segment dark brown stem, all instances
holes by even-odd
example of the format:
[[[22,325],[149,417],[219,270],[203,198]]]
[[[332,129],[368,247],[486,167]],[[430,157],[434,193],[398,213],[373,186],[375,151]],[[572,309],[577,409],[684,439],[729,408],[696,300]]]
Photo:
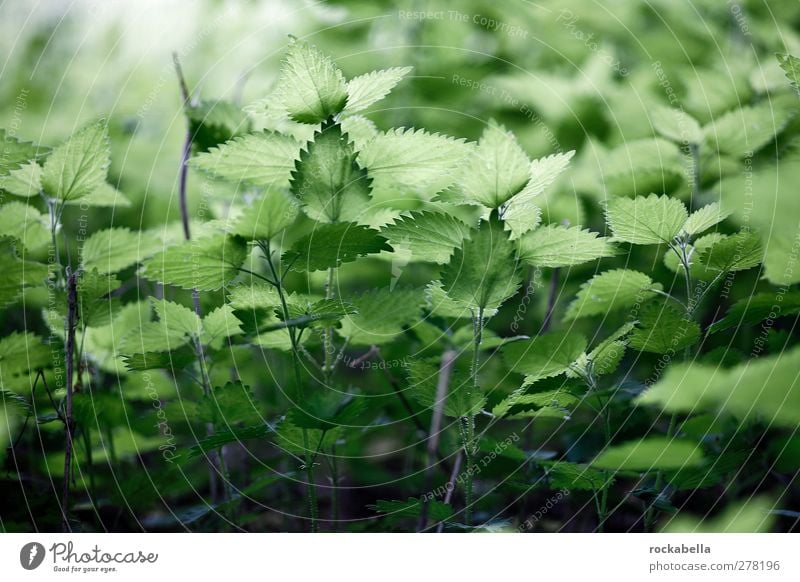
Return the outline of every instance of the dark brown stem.
[[[66,389],[64,419],[65,427],[65,449],[64,470],[62,486],[61,510],[62,516],[62,528],[65,533],[71,531],[68,515],[71,469],[73,450],[74,422],[73,417],[73,382],[74,364],[75,332],[77,324],[78,305],[77,294],[77,272],[72,272],[68,267],[67,280],[67,314],[65,336],[65,378]]]

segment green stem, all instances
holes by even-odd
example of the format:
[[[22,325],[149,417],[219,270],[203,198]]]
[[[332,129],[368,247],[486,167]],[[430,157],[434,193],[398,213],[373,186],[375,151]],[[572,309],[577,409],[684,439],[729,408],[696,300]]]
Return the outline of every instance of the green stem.
[[[470,409],[468,416],[463,418],[464,428],[462,437],[464,441],[464,449],[466,465],[465,494],[465,510],[464,519],[467,526],[471,525],[472,517],[473,491],[474,453],[476,449],[475,434],[475,414]],[[482,336],[484,309],[479,308],[477,317],[473,319],[473,328],[474,338],[472,368],[471,372],[472,382],[467,388],[467,406],[471,407],[473,391],[477,393],[479,386],[478,372],[480,363],[480,348],[482,341]]]
[[[302,429],[304,456],[304,462],[307,479],[307,492],[308,510],[310,518],[310,528],[312,533],[317,532],[317,525],[318,505],[313,466],[313,457],[310,450],[308,432],[307,428]],[[267,240],[262,248],[269,268],[274,280],[277,284],[275,287],[279,295],[284,321],[289,321],[289,312],[283,284],[283,277],[280,276],[272,258],[270,243]],[[296,382],[297,400],[303,400],[304,392],[300,367],[300,354],[298,338],[294,327],[287,327],[290,338],[293,368]]]
[[[323,376],[326,387],[330,384],[333,371],[334,356],[335,348],[333,344],[333,328],[327,325],[323,330],[323,341],[324,359]],[[329,300],[333,297],[333,287],[335,272],[335,267],[329,267],[327,273],[327,277],[325,287],[325,298]]]

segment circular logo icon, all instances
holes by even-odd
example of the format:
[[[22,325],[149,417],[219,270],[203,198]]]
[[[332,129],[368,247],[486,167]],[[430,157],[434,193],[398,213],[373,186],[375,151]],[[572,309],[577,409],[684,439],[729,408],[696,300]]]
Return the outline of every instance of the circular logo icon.
[[[45,549],[43,545],[37,542],[30,542],[23,546],[20,552],[20,562],[23,568],[27,570],[33,570],[40,566],[45,557]]]

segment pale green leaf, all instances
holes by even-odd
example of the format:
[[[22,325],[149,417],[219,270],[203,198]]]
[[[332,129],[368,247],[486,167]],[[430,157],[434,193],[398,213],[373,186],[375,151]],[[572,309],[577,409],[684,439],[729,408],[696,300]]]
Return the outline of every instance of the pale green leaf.
[[[64,200],[80,198],[91,194],[104,183],[110,163],[110,153],[106,122],[96,122],[78,131],[64,143],[54,149],[44,163],[42,177],[42,185],[45,192],[49,197]]]
[[[386,237],[395,250],[404,249],[410,253],[409,260],[414,261],[428,261],[441,264],[447,263],[452,255],[455,248],[460,247],[463,241],[470,237],[470,227],[460,220],[446,213],[423,211],[410,214],[381,229],[381,234]]]
[[[700,339],[700,329],[697,323],[689,319],[683,314],[670,306],[659,302],[651,303],[645,305],[640,312],[639,323],[630,337],[629,345],[637,350],[665,354],[672,354],[681,349],[692,345]]]
[[[596,315],[603,315],[610,312],[632,307],[643,302],[656,294],[653,290],[661,290],[661,285],[653,282],[650,277],[637,271],[621,269],[616,269],[596,275],[586,282],[582,284],[575,300],[569,305],[565,316],[567,320]]]
[[[695,118],[681,109],[675,109],[658,105],[651,113],[651,122],[656,132],[669,139],[680,144],[701,144],[703,137],[703,133],[699,123]]]
[[[579,226],[568,227],[559,225],[546,225],[526,234],[519,240],[519,255],[521,260],[534,266],[543,267],[563,267],[577,265],[605,257],[612,256],[617,253],[607,238],[601,237],[595,232],[583,229]]]
[[[43,148],[32,143],[19,140],[5,129],[0,129],[0,143],[2,143],[2,154],[0,157],[0,177],[6,176],[12,171],[20,168],[46,153],[48,148]],[[5,188],[1,179],[0,181],[0,187]]]
[[[345,113],[355,113],[366,109],[375,103],[381,100],[411,71],[413,67],[393,67],[388,69],[374,71],[351,79],[347,84],[347,103],[344,109]]]
[[[193,310],[187,307],[177,303],[165,300],[152,300],[153,305],[160,322],[164,324],[168,330],[181,334],[197,337],[201,334],[202,328],[201,320]]]
[[[492,217],[489,221],[484,221],[478,230],[456,250],[451,261],[443,267],[441,274],[442,287],[449,297],[469,309],[480,311],[488,309],[496,309],[517,291],[521,283],[514,248],[501,224],[496,218]]]
[[[718,203],[714,202],[703,207],[693,212],[688,218],[683,226],[683,230],[690,235],[696,235],[721,222],[727,218],[732,213],[723,211]]]
[[[800,91],[800,59],[790,54],[776,54],[779,64],[789,82],[796,91]]]
[[[337,123],[331,122],[323,125],[301,152],[291,177],[291,192],[300,200],[306,213],[313,219],[327,222],[356,221],[362,214],[370,199],[370,180],[366,171],[356,165],[356,152],[348,137]]]
[[[367,227],[350,223],[334,223],[332,224],[322,224],[314,228],[312,232],[295,242],[291,248],[283,255],[283,261],[291,264],[294,269],[302,271],[314,271],[337,267],[343,263],[351,262],[362,256],[391,250],[385,239],[376,231]]]
[[[743,157],[750,156],[773,140],[784,129],[796,112],[796,108],[789,108],[778,102],[765,101],[756,105],[743,107],[726,113],[715,120],[704,128],[705,139],[709,147],[713,148],[722,153],[737,157]]]
[[[293,224],[298,214],[298,204],[290,195],[280,190],[269,190],[253,202],[252,206],[243,209],[241,214],[230,229],[233,234],[239,235],[248,240],[269,240],[289,226]]]
[[[360,165],[366,167],[372,180],[374,189],[403,192],[408,191],[424,196],[432,196],[454,183],[457,177],[457,169],[462,164],[471,147],[462,140],[418,130],[398,128],[378,135],[359,152],[358,159]]]
[[[213,291],[226,286],[237,276],[247,254],[247,246],[242,238],[228,236],[215,236],[180,244],[166,249],[145,260],[142,267],[142,274],[146,277],[164,284],[172,285],[187,289],[195,289],[203,291]]]
[[[668,244],[679,233],[686,222],[688,215],[686,208],[680,200],[664,195],[659,196],[652,194],[647,197],[625,198],[615,198],[609,201],[606,207],[606,219],[616,239],[634,244]]]
[[[0,171],[0,189],[10,193],[16,196],[28,198],[39,195],[42,188],[41,182],[42,170],[41,166],[36,162],[30,162],[10,171],[8,174],[4,175]]]
[[[71,198],[64,203],[71,206],[79,206],[83,208],[90,206],[97,207],[108,207],[125,208],[131,206],[131,201],[122,193],[110,184],[103,182],[89,194],[75,198]]]
[[[20,241],[30,251],[38,249],[50,243],[51,237],[49,229],[49,221],[34,207],[22,202],[13,201],[0,206],[0,231],[3,235],[12,237]]]
[[[162,248],[163,244],[159,241],[143,233],[132,231],[127,228],[111,228],[95,232],[87,239],[82,248],[81,262],[86,270],[96,269],[101,273],[116,273],[145,259]]]
[[[796,315],[800,313],[800,291],[779,292],[773,293],[762,293],[753,295],[737,301],[728,311],[725,316],[708,327],[707,334],[709,335],[733,328],[742,328],[757,324],[764,320]]]
[[[339,113],[344,109],[348,99],[348,92],[343,74],[330,58],[313,46],[293,39],[290,43],[277,85],[275,98],[293,120],[301,123],[318,124]]]
[[[499,207],[524,188],[531,178],[530,163],[528,156],[520,146],[513,134],[497,123],[490,121],[477,146],[471,153],[465,166],[458,186],[468,202],[478,203],[493,209]]]
[[[24,288],[44,285],[49,275],[48,265],[31,261],[24,261],[4,253],[0,256],[0,271],[3,275],[0,279],[0,305],[4,305],[17,299]]]
[[[750,269],[758,265],[764,260],[764,250],[760,238],[755,232],[744,231],[723,238],[706,249],[698,261],[700,266],[714,273],[732,272]]]
[[[192,166],[223,179],[237,184],[242,182],[255,186],[281,188],[288,187],[295,160],[300,156],[301,144],[292,137],[272,132],[266,131],[235,138],[228,142],[196,156],[190,162]]]
[[[768,426],[783,426],[794,430],[800,422],[800,349],[796,347],[781,353],[750,360],[728,369],[717,366],[695,363],[670,366],[660,380],[637,398],[636,403],[644,405],[656,405],[668,412],[723,411],[743,423],[761,421]]]
[[[526,375],[526,381],[532,382],[537,379],[550,377],[566,372],[570,367],[584,352],[587,346],[586,338],[577,332],[570,331],[563,333],[551,333],[534,337],[530,340],[508,344],[503,349],[505,362],[512,371]]]
[[[649,437],[641,440],[628,442],[612,446],[606,449],[591,462],[591,467],[620,471],[632,471],[645,472],[674,469],[701,465],[704,457],[698,444],[665,437]]]
[[[408,289],[398,289],[390,290],[385,288],[368,292],[348,299],[356,308],[357,313],[347,315],[342,321],[337,333],[348,340],[348,345],[359,346],[382,345],[397,339],[403,332],[404,328],[419,321],[424,298],[418,290]]]

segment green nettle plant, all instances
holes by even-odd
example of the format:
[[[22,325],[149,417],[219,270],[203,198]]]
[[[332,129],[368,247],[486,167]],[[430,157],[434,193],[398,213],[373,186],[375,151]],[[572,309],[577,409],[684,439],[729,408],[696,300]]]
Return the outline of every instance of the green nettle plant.
[[[686,499],[749,496],[753,482],[798,467],[800,407],[796,378],[800,355],[796,347],[746,355],[726,349],[725,333],[800,312],[800,294],[785,287],[757,229],[730,220],[735,207],[711,196],[720,160],[734,165],[773,141],[784,127],[764,126],[756,104],[704,126],[684,111],[662,108],[652,113],[659,144],[688,166],[690,208],[649,173],[650,194],[625,169],[620,152],[606,152],[609,191],[600,228],[548,222],[539,205],[543,195],[570,165],[574,152],[559,152],[533,161],[504,126],[490,120],[477,143],[409,127],[381,130],[362,114],[400,84],[411,68],[390,68],[347,79],[333,61],[311,45],[292,39],[274,93],[245,109],[232,102],[195,99],[180,76],[188,129],[180,172],[180,222],[141,232],[117,226],[89,233],[87,215],[96,207],[116,209],[131,203],[109,180],[109,128],[104,119],[88,125],[51,150],[3,134],[0,281],[6,335],[0,341],[3,458],[16,496],[58,491],[56,499],[31,500],[43,528],[252,529],[473,531],[548,529],[535,515],[555,491],[568,492],[548,514],[592,531],[700,527],[679,509]],[[223,188],[228,197],[208,201],[212,216],[192,221],[188,209],[191,181],[203,181],[206,198]],[[750,529],[763,529],[774,499],[759,497],[735,509]],[[739,288],[751,293],[722,313],[713,298]],[[573,292],[564,279],[580,264],[596,270]],[[3,527],[24,529],[30,517],[4,507]],[[539,309],[526,310],[541,276],[551,282]],[[754,294],[750,270],[763,269],[774,288]],[[622,260],[634,251],[647,255],[651,271],[637,270]],[[779,60],[795,85],[799,61],[786,55]],[[510,335],[508,320],[517,313],[529,335]],[[741,117],[754,132],[740,139]],[[788,337],[772,335],[765,342],[788,344]],[[379,460],[391,452],[393,468]]]

